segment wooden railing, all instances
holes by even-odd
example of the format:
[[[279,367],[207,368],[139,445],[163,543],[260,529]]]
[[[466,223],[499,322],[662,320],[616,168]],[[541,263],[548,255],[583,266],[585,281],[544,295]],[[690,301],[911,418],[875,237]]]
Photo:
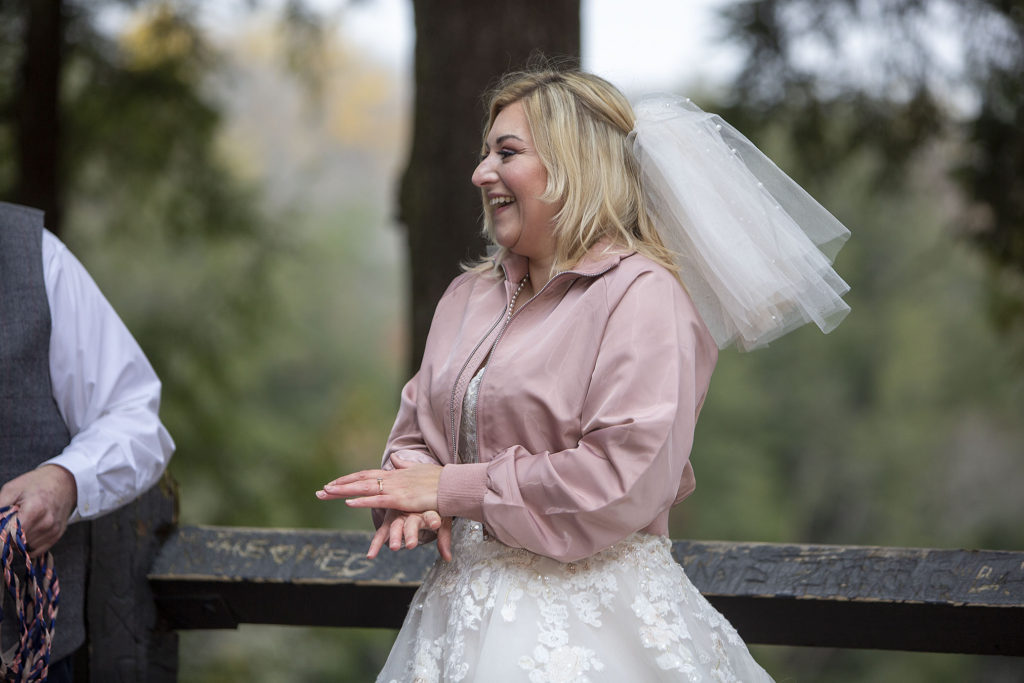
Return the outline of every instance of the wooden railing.
[[[436,554],[432,546],[365,559],[369,533],[295,529],[173,526],[173,493],[165,489],[155,489],[123,511],[93,523],[93,556],[89,593],[88,681],[176,681],[177,630],[234,628],[241,623],[328,626],[399,627],[413,593]],[[727,616],[748,642],[754,643],[991,654],[1024,656],[1024,552],[876,547],[675,541],[672,551],[696,586]]]

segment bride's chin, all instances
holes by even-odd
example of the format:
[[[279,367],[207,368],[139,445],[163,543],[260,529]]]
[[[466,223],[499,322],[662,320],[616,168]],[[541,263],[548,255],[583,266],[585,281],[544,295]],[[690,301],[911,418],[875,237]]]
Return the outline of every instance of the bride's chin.
[[[495,240],[498,245],[507,249],[512,250],[518,240],[518,233],[512,234],[506,231],[496,230],[495,233]]]

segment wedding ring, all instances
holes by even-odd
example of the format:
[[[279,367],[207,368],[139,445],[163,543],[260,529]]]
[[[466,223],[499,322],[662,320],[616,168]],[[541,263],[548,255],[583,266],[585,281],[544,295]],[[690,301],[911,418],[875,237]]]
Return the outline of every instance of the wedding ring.
[[[382,495],[384,493],[383,484],[383,479],[381,478],[377,478],[376,481],[377,481],[378,489],[378,495]]]

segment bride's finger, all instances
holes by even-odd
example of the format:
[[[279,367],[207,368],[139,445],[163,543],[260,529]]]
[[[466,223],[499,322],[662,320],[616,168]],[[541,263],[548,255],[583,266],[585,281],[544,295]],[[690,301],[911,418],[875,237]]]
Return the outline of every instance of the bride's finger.
[[[442,520],[442,524],[438,530],[437,535],[437,545],[439,553],[444,561],[451,562],[453,558],[451,549],[452,535],[452,517],[447,517]]]
[[[383,475],[386,470],[378,469],[373,470],[365,470],[351,473],[335,479],[327,483],[324,488],[342,486],[363,481],[374,481]]]
[[[399,551],[402,547],[403,536],[404,532],[406,515],[399,515],[390,525],[390,535],[389,548],[393,551]]]
[[[440,528],[442,521],[441,517],[437,511],[431,510],[423,512],[422,516],[424,524],[430,529],[435,531]]]
[[[383,471],[364,473],[364,477],[343,483],[328,483],[322,490],[325,495],[319,496],[323,499],[329,499],[352,497],[366,497],[383,495],[386,490],[386,481],[383,476]],[[367,474],[375,476],[365,476]]]
[[[403,457],[396,455],[392,455],[390,459],[391,464],[397,469],[404,469],[423,463],[413,460],[408,460]]]
[[[390,532],[390,525],[386,517],[385,522],[377,529],[373,537],[367,554],[367,558],[371,559],[375,559],[388,537]]]
[[[420,528],[423,522],[423,516],[415,514],[411,514],[406,517],[404,528],[405,549],[413,549],[418,545]]]

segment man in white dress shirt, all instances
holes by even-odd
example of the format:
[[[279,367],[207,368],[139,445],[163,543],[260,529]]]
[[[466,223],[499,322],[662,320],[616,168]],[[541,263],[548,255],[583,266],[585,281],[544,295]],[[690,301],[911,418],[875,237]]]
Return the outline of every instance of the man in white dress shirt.
[[[71,655],[84,641],[85,532],[75,521],[95,518],[128,503],[159,480],[173,451],[173,442],[158,418],[161,384],[143,352],[79,261],[44,226],[41,211],[0,202],[0,485],[0,506],[15,506],[33,556],[52,549],[61,586],[61,599],[53,646],[49,681],[71,681]]]

